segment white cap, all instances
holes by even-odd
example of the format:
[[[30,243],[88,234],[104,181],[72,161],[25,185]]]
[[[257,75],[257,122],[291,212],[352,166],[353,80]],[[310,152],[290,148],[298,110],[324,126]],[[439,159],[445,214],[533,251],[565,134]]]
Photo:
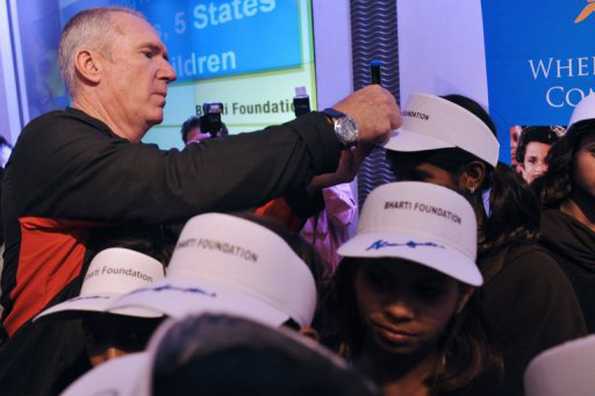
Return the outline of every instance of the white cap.
[[[338,253],[345,257],[392,257],[406,259],[436,270],[462,282],[478,287],[484,282],[475,262],[477,250],[477,228],[475,214],[471,206],[465,198],[452,190],[433,184],[418,182],[398,182],[382,185],[371,192],[364,203],[361,213],[356,236],[340,247]]]
[[[391,137],[384,146],[388,150],[394,151],[411,152],[458,147],[489,163],[493,166],[497,165],[500,145],[493,133],[483,121],[471,112],[456,104],[435,95],[417,93],[410,96],[402,113],[402,126],[393,132]]]
[[[38,315],[34,320],[46,316],[69,311],[81,311],[106,312],[113,300],[122,295],[138,288],[147,286],[164,278],[164,266],[154,258],[133,250],[122,248],[108,248],[98,253],[92,260],[83,282],[79,296],[50,307]],[[157,317],[161,315],[151,311],[135,308],[119,310],[111,312],[117,314],[142,317]]]
[[[191,313],[208,312],[229,314],[246,317],[278,327],[290,318],[302,326],[309,325],[312,321],[317,302],[317,295],[315,281],[309,268],[280,236],[266,228],[249,220],[225,214],[210,213],[197,216],[188,221],[181,234],[167,271],[167,276],[163,281],[124,296],[113,304],[111,308],[118,309],[134,306],[147,308],[175,317],[181,317]]]
[[[577,105],[574,110],[571,116],[569,123],[569,127],[574,124],[581,121],[589,119],[595,119],[595,93],[591,92],[588,96],[584,97]]]
[[[525,373],[524,379],[525,395],[530,396],[591,396],[595,394],[595,377],[594,373],[595,361],[595,334],[587,337],[567,342],[545,351],[532,360]]]

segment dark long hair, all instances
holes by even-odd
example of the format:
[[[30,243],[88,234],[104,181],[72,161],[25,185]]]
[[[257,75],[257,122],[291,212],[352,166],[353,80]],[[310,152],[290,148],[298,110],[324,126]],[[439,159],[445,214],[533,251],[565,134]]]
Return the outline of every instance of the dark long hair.
[[[426,381],[433,392],[445,392],[463,388],[469,384],[484,371],[495,368],[499,369],[502,365],[501,356],[490,343],[487,336],[481,310],[479,296],[474,293],[463,310],[454,317],[440,341],[439,348],[445,364],[440,366],[437,371],[428,377]],[[362,354],[365,334],[365,327],[358,311],[354,284],[356,274],[361,263],[358,258],[345,258],[340,263],[334,277],[332,299],[337,321],[336,326],[338,333],[337,337],[341,342],[338,349],[344,357],[355,360]]]
[[[551,148],[546,158],[548,166],[548,171],[543,175],[534,181],[533,187],[537,194],[541,205],[545,208],[559,208],[562,203],[568,199],[573,189],[573,181],[572,179],[574,158],[582,137],[589,133],[595,133],[595,119],[588,119],[576,123],[571,126],[564,137],[557,141]]]

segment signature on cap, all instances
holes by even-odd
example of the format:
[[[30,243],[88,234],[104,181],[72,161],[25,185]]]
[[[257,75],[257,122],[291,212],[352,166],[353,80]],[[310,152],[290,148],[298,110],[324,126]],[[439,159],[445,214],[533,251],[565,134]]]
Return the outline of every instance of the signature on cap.
[[[156,292],[169,291],[176,291],[184,293],[199,294],[204,295],[210,297],[217,297],[217,294],[197,287],[180,287],[174,286],[170,284],[167,284],[154,287],[148,287],[137,289],[127,294],[131,295],[148,291]]]
[[[365,251],[372,250],[378,250],[389,247],[406,247],[414,249],[418,247],[428,247],[439,248],[444,249],[445,247],[434,242],[419,242],[411,240],[404,243],[398,243],[390,242],[382,240],[377,240],[370,245]]]

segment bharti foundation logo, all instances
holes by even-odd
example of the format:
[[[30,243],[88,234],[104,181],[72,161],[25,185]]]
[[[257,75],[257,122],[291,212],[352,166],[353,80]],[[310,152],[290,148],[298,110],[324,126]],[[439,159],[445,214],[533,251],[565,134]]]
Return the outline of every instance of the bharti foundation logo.
[[[587,0],[588,3],[579,14],[576,18],[574,22],[577,24],[582,22],[586,20],[589,16],[595,12],[595,0]]]

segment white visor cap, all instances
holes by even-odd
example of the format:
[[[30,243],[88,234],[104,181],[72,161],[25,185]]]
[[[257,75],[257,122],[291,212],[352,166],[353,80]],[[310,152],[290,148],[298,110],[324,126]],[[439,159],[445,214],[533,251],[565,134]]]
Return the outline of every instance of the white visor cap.
[[[524,377],[525,395],[530,396],[592,396],[595,392],[595,378],[593,372],[595,365],[595,335],[570,341],[545,351],[532,360],[525,373]]]
[[[569,123],[569,128],[574,124],[584,120],[591,119],[595,119],[595,92],[591,92],[588,96],[584,97],[577,105],[574,110],[571,116]]]
[[[401,113],[402,119],[402,126],[393,132],[391,137],[384,146],[389,151],[413,152],[457,147],[485,161],[495,167],[498,162],[500,144],[497,139],[485,123],[471,112],[456,104],[435,95],[416,93],[410,96],[404,109]]]
[[[301,326],[311,325],[317,303],[317,293],[314,277],[306,264],[279,235],[256,223],[236,216],[216,213],[209,213],[197,216],[188,221],[181,234],[167,270],[167,276],[162,282],[133,292],[119,299],[112,305],[114,309],[136,306],[155,310],[173,317],[180,317],[193,313],[209,312],[237,315],[278,327],[291,318]]]
[[[164,266],[157,260],[149,256],[133,250],[122,248],[109,248],[100,252],[92,259],[84,279],[79,296],[50,307],[38,315],[35,319],[60,313],[72,311],[107,312],[110,305],[117,297],[141,287],[145,287],[164,278]],[[129,308],[125,309],[112,311],[112,313],[138,317],[156,317],[163,316],[152,311],[138,308]]]
[[[471,206],[463,196],[447,188],[429,183],[415,182],[398,182],[383,185],[372,191],[367,197],[362,209],[356,235],[338,249],[338,253],[344,257],[365,257],[376,258],[387,257],[400,258],[415,262],[438,271],[464,283],[474,286],[481,286],[484,280],[475,262],[477,251],[477,224],[475,214]]]

